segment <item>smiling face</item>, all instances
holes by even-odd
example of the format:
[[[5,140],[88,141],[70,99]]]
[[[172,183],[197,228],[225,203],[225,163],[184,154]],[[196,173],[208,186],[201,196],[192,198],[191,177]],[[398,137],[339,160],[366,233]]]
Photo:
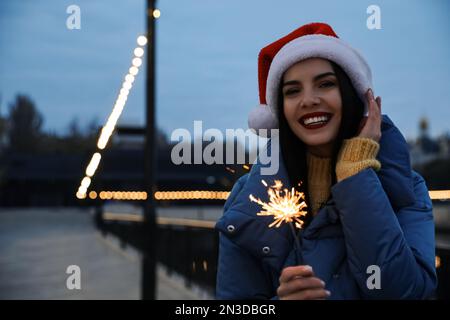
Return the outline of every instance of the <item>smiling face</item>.
[[[285,73],[282,82],[283,111],[289,126],[296,136],[305,143],[309,151],[318,156],[328,157],[331,156],[333,143],[337,136],[341,122],[342,112],[342,101],[337,78],[332,66],[329,61],[318,58],[311,58],[300,62],[290,67]]]

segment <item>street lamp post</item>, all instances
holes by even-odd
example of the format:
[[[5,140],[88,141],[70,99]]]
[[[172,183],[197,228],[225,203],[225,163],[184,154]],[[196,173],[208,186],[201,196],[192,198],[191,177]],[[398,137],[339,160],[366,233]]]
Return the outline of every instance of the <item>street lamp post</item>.
[[[147,9],[146,13],[147,25],[147,61],[146,84],[146,116],[145,139],[145,181],[145,189],[148,195],[147,200],[144,205],[143,242],[142,275],[141,291],[142,289],[142,299],[147,300],[154,300],[156,297],[156,226],[154,194],[156,182],[155,175],[156,155],[155,138],[156,134],[155,123],[155,40],[155,20],[153,13],[156,4],[156,0],[147,0]]]

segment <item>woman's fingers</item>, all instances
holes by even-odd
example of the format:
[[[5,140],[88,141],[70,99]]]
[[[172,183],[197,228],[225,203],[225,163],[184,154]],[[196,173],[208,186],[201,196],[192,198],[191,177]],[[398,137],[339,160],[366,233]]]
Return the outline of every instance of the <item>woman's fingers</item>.
[[[368,106],[368,116],[364,118],[361,122],[360,129],[357,136],[374,139],[375,141],[379,141],[381,137],[381,123],[382,119],[381,114],[381,98],[377,97],[375,100],[372,90],[368,89],[366,93],[366,97]]]
[[[381,98],[382,97],[378,96],[375,101],[376,101],[378,107],[380,112],[380,116],[381,114]]]
[[[293,266],[284,268],[279,279],[280,284],[283,283],[290,281],[292,278],[297,277],[307,277],[314,276],[314,274],[311,266],[306,265],[303,265],[299,266]]]
[[[381,97],[378,96],[373,102],[374,116],[374,121],[375,131],[379,132],[380,135],[381,133],[381,124],[382,120],[381,109]]]
[[[288,282],[284,283],[279,287],[276,294],[280,297],[288,296],[299,291],[313,289],[325,289],[325,283],[318,278],[314,277],[307,277],[303,278],[295,278]]]
[[[280,299],[292,299],[296,300],[311,299],[326,299],[330,294],[325,288],[325,283],[320,279],[314,276],[314,273],[311,266],[304,265],[300,266],[296,266],[288,267],[283,269],[280,278],[280,285],[277,290],[277,294]]]
[[[376,116],[378,110],[377,104],[374,97],[373,92],[370,88],[367,95],[368,97],[369,112],[368,117],[370,118]]]
[[[379,115],[381,118],[381,97],[378,96],[376,99],[374,98],[373,91],[370,89],[368,89],[367,94],[366,94],[368,102],[369,110],[369,117],[373,116],[377,119]]]
[[[282,299],[286,300],[307,300],[324,299],[328,298],[330,296],[330,292],[324,289],[310,289],[296,292],[287,296]]]

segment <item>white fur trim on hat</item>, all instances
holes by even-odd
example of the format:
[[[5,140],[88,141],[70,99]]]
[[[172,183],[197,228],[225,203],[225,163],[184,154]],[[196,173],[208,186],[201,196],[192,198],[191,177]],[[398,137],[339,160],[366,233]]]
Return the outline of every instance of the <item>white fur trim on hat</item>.
[[[369,88],[373,88],[371,71],[369,66],[361,54],[356,50],[338,38],[322,35],[307,35],[295,39],[283,46],[275,56],[270,66],[267,82],[266,91],[266,99],[267,103],[276,115],[278,92],[278,87],[285,71],[296,63],[309,58],[321,58],[333,61],[341,67],[349,77],[360,98],[365,103],[365,114],[368,108],[365,93]]]
[[[258,134],[258,129],[274,129],[278,127],[278,123],[277,116],[273,112],[268,106],[269,105],[261,104],[251,110],[248,117],[248,125],[250,129],[255,129]]]

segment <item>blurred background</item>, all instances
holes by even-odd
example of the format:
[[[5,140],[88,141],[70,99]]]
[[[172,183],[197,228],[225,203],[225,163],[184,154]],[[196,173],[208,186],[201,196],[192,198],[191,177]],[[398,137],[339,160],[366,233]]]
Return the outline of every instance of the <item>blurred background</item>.
[[[383,97],[383,112],[389,116],[404,135],[410,147],[412,166],[425,178],[432,198],[436,223],[436,262],[440,283],[436,299],[450,298],[450,59],[450,3],[444,0],[426,1],[334,1],[274,1],[136,0],[80,0],[62,1],[2,0],[0,4],[0,299],[210,299],[214,297],[218,237],[213,228],[234,182],[251,168],[250,163],[242,165],[175,165],[170,157],[175,142],[170,139],[174,129],[185,128],[199,144],[202,137],[193,132],[194,121],[202,120],[204,129],[247,128],[247,114],[258,102],[257,79],[257,55],[261,48],[305,23],[328,22],[340,37],[362,52],[372,67],[375,94]],[[369,5],[378,5],[381,29],[370,29],[367,25]],[[81,288],[69,288],[75,274],[68,266],[79,266]],[[234,146],[245,151],[245,141],[235,140]]]

